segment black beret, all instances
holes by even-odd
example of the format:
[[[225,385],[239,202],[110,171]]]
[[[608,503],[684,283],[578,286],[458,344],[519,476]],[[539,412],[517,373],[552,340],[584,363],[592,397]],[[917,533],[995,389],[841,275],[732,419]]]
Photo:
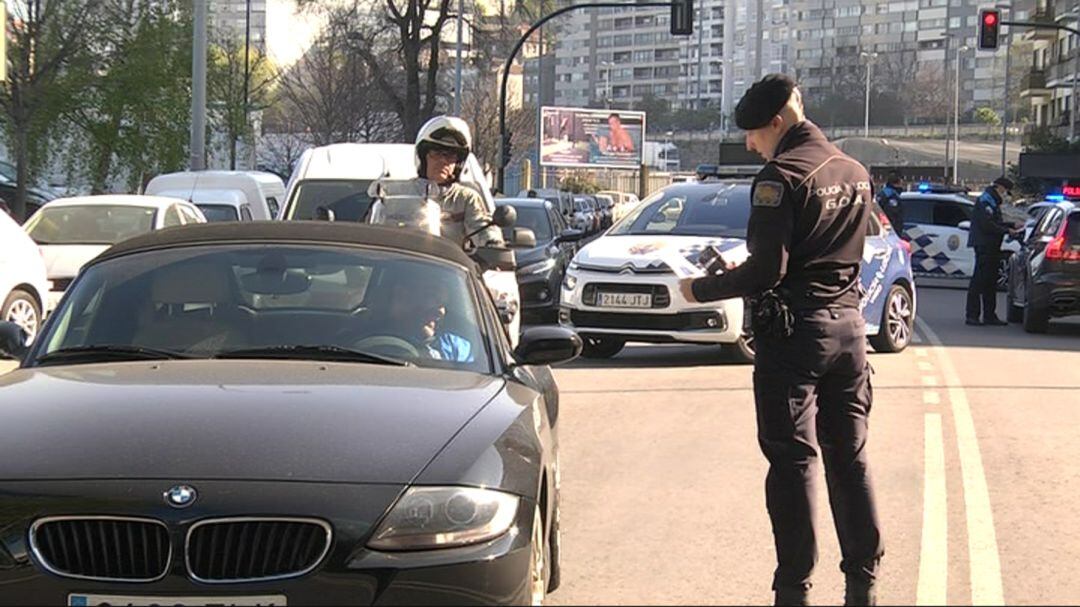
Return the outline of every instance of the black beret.
[[[776,116],[787,103],[797,85],[794,80],[783,74],[768,74],[751,86],[745,93],[735,108],[735,122],[740,129],[749,130],[761,128],[767,125],[772,118]]]

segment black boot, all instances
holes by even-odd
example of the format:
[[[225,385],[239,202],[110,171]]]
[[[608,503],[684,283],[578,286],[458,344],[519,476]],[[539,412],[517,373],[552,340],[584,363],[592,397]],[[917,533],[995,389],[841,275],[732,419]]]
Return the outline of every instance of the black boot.
[[[873,606],[877,605],[875,584],[873,580],[868,581],[863,579],[847,576],[846,583],[844,604],[847,606]]]
[[[779,606],[788,606],[799,607],[809,605],[808,598],[809,584],[799,586],[788,586],[776,588],[774,605]]]

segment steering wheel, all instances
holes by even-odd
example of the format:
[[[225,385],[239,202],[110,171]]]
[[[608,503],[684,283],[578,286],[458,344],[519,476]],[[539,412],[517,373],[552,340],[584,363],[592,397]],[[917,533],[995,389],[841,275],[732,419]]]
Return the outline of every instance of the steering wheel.
[[[387,353],[386,355],[398,358],[419,358],[420,354],[416,347],[404,339],[390,335],[375,335],[361,339],[353,344],[354,349],[362,351],[371,351],[377,353],[384,353],[388,350],[393,351],[404,352],[406,356],[403,357],[392,353]]]

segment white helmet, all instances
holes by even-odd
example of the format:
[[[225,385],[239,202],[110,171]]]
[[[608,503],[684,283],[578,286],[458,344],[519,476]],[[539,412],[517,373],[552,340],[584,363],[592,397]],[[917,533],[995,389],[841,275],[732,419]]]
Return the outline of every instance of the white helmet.
[[[466,122],[460,118],[451,116],[437,116],[432,118],[421,127],[417,135],[414,149],[416,165],[420,176],[426,176],[425,160],[427,153],[433,149],[448,149],[458,153],[460,159],[454,179],[460,176],[464,161],[471,151],[472,141],[471,132]]]

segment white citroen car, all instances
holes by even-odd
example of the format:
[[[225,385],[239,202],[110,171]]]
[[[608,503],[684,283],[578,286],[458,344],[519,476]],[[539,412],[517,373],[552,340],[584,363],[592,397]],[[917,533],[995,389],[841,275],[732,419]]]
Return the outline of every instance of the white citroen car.
[[[680,298],[677,276],[661,258],[666,252],[675,251],[692,262],[706,246],[715,245],[729,262],[742,263],[748,255],[744,239],[749,216],[749,182],[689,183],[670,186],[648,198],[599,238],[580,250],[566,272],[561,294],[560,323],[577,330],[584,340],[586,357],[604,358],[616,355],[628,341],[660,343],[673,342],[728,345],[737,360],[753,360],[752,346],[744,331],[743,303],[741,299],[691,304]]]

